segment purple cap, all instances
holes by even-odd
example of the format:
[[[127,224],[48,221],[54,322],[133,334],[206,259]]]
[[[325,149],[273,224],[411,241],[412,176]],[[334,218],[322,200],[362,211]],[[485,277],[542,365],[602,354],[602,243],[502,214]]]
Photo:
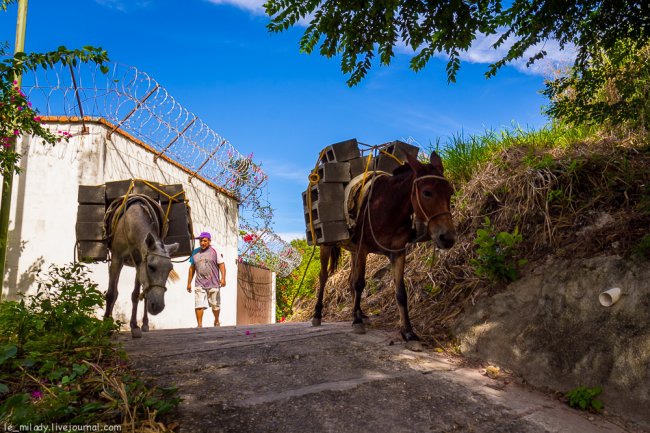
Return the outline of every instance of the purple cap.
[[[211,240],[211,234],[208,232],[201,232],[200,235],[195,238],[195,239],[199,239],[206,238],[210,240]]]

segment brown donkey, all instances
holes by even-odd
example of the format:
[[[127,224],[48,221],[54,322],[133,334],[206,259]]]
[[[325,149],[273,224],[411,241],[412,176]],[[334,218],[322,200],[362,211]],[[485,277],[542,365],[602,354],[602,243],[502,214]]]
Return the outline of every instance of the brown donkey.
[[[322,323],[323,293],[329,274],[334,271],[342,247],[351,252],[351,271],[350,283],[354,293],[353,332],[365,333],[364,319],[368,319],[361,309],[361,298],[365,283],[366,260],[369,253],[381,254],[390,258],[400,316],[400,332],[410,350],[421,350],[419,338],[413,331],[408,312],[407,294],[403,280],[407,243],[414,239],[412,215],[426,226],[427,233],[440,249],[449,249],[455,244],[456,234],[450,210],[450,201],[453,191],[451,184],[444,178],[441,158],[433,151],[428,164],[423,164],[409,155],[405,164],[395,169],[392,176],[380,176],[375,179],[361,205],[350,240],[327,246],[320,246],[320,284],[312,324],[317,327]]]

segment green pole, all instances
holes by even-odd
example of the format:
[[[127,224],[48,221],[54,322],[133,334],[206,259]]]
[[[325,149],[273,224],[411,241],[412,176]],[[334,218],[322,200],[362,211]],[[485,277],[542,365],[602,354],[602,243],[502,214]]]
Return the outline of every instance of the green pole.
[[[8,170],[4,175],[1,198],[0,211],[0,300],[2,295],[4,284],[6,257],[8,245],[8,234],[13,182],[13,170]],[[27,14],[28,0],[19,0],[18,5],[18,11],[16,28],[15,49],[13,53],[24,52]],[[15,151],[16,147],[16,138],[14,138],[10,145],[10,150]],[[15,79],[17,82],[17,87],[20,87],[22,82],[22,76],[18,75]]]

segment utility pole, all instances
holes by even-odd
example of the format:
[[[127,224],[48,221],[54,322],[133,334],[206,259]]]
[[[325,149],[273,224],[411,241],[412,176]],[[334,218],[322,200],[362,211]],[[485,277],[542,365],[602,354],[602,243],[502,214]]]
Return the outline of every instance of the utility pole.
[[[0,298],[1,300],[4,284],[6,258],[8,246],[8,235],[13,183],[13,170],[7,170],[4,174],[2,189],[0,209]],[[18,5],[18,9],[15,44],[14,54],[20,52],[24,52],[27,14],[28,0],[19,0]],[[22,75],[15,76],[17,82],[16,86],[20,89],[22,82]],[[9,150],[16,151],[16,136],[11,142]]]

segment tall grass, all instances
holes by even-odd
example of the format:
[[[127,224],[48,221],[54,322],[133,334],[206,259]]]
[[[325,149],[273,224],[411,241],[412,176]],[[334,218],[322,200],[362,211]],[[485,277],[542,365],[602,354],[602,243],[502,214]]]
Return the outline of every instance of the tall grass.
[[[434,148],[430,145],[431,150],[437,150],[444,162],[447,177],[459,184],[467,183],[485,163],[493,159],[502,151],[515,146],[525,146],[529,148],[545,149],[566,148],[593,137],[598,131],[594,126],[568,126],[560,124],[549,124],[539,129],[535,129],[514,124],[511,128],[499,131],[487,130],[481,134],[466,135],[462,132],[451,136],[448,141],[441,146],[438,140]]]

